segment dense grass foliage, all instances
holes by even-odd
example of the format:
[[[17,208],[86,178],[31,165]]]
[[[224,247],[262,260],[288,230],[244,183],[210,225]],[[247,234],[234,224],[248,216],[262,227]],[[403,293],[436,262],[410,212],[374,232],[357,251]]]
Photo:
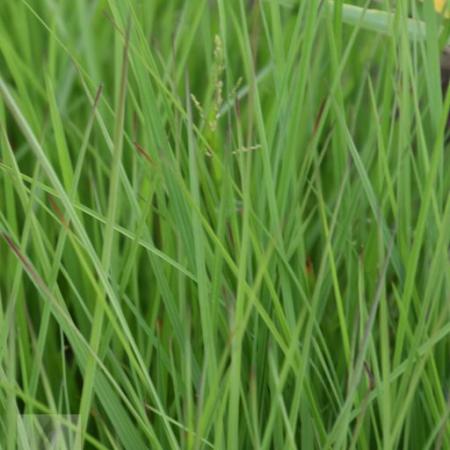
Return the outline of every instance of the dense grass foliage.
[[[24,422],[33,415],[61,420],[75,440],[67,448],[128,449],[409,449],[450,448],[449,399],[450,367],[450,155],[445,138],[450,97],[442,96],[439,59],[447,38],[446,24],[429,3],[398,0],[394,11],[386,0],[370,4],[382,12],[364,11],[365,2],[302,0],[0,0],[0,448],[19,449],[30,434]]]

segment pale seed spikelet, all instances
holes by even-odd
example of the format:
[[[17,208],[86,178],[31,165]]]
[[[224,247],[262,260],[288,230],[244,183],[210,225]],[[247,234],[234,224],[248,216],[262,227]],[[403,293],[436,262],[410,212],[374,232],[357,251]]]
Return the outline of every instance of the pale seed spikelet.
[[[202,120],[204,120],[204,112],[200,102],[199,101],[195,96],[195,95],[191,93],[190,97]]]
[[[224,58],[224,53],[222,41],[219,35],[216,35],[214,39],[214,73],[213,77],[214,85],[214,100],[211,114],[210,119],[208,125],[211,131],[214,132],[217,130],[219,114],[220,109],[223,103],[223,82],[222,78],[225,67]]]
[[[237,81],[233,87],[229,96],[228,97],[228,101],[235,101],[235,100],[238,96],[238,91],[241,86],[243,79],[242,77],[239,77]]]
[[[241,153],[248,153],[257,150],[261,148],[261,145],[259,144],[251,146],[242,146],[232,152],[235,155]]]
[[[214,58],[217,65],[217,72],[220,73],[224,70],[225,66],[224,61],[224,53],[222,41],[219,35],[215,35],[214,42]]]

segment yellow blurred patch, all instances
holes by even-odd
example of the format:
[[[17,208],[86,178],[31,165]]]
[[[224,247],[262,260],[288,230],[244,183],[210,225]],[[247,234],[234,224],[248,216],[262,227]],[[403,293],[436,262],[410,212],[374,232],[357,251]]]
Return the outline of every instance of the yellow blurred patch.
[[[434,4],[436,11],[440,12],[438,13],[443,13],[445,17],[449,17],[450,19],[450,11],[448,6],[450,3],[448,0],[434,0]]]

